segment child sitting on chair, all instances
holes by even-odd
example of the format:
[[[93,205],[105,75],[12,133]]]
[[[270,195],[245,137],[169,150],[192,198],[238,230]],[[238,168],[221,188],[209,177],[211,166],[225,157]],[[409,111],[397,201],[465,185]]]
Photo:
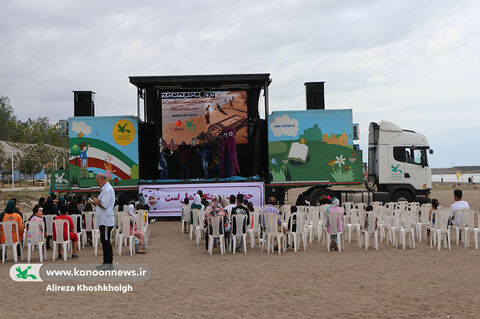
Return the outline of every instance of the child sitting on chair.
[[[144,242],[144,236],[143,232],[139,229],[136,222],[135,223],[135,229],[131,223],[130,228],[130,234],[132,234],[139,239],[139,247],[137,252],[141,254],[145,254],[146,252],[147,251],[143,250]],[[144,218],[143,216],[136,216],[135,212],[135,208],[133,204],[129,204],[128,207],[127,211],[130,216],[134,218],[135,222],[137,219],[137,217]]]

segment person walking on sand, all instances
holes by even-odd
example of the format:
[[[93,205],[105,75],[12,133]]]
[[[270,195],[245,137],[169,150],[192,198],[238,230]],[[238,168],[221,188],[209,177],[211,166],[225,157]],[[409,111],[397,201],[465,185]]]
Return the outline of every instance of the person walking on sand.
[[[110,239],[110,235],[114,225],[114,211],[113,211],[115,200],[115,195],[113,187],[110,184],[104,174],[100,173],[96,177],[97,184],[100,188],[100,193],[98,197],[93,199],[93,203],[96,207],[96,219],[95,219],[100,231],[100,236],[103,252],[103,264],[96,268],[104,270],[113,268],[113,251]]]

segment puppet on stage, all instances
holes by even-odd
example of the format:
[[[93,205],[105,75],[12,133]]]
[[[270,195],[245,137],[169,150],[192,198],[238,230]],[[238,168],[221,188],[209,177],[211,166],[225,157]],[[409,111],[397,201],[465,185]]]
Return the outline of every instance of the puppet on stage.
[[[221,177],[226,177],[237,176],[240,172],[237,156],[236,139],[236,132],[235,128],[231,127],[227,127],[223,129],[221,134],[223,138],[221,145],[221,156],[220,171]]]

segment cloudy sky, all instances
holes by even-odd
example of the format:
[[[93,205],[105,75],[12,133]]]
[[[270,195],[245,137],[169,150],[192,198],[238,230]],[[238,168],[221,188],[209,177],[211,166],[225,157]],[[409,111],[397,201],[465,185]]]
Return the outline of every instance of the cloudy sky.
[[[271,73],[270,102],[272,110],[305,109],[305,91],[303,83],[307,81],[326,81],[326,108],[353,108],[355,122],[361,123],[361,148],[366,150],[368,124],[372,121],[389,120],[403,127],[424,133],[435,152],[430,161],[433,168],[455,165],[475,165],[479,164],[480,88],[480,1],[386,1],[365,0],[361,1],[306,1],[248,1],[41,1],[1,0],[0,10],[0,95],[9,97],[20,120],[48,115],[53,122],[73,115],[73,90],[92,90],[96,92],[96,115],[132,114],[136,113],[136,89],[127,81],[130,75],[206,74],[219,73]]]

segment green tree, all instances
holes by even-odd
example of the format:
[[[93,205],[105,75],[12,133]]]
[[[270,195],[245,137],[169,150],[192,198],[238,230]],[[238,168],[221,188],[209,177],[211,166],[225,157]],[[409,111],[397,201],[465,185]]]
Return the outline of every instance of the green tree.
[[[10,101],[8,97],[0,96],[0,123],[2,123],[0,126],[0,140],[7,140],[10,138],[11,128],[11,123],[16,121],[13,108],[10,103]]]

